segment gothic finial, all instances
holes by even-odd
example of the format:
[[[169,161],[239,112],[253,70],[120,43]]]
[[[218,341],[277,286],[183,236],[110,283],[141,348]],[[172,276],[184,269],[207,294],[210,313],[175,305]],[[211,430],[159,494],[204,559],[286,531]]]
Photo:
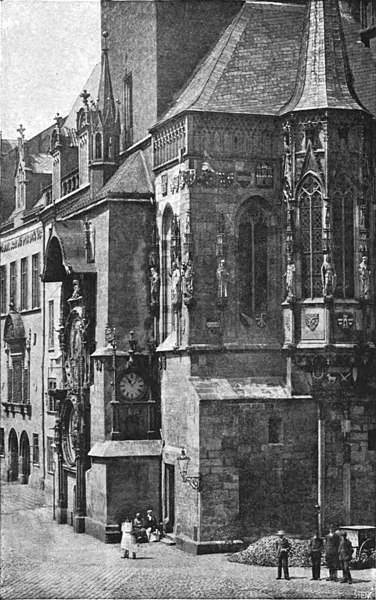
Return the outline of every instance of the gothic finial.
[[[24,135],[25,129],[22,124],[20,124],[18,130],[17,128],[17,132],[19,132],[21,139],[24,139]]]
[[[103,47],[102,49],[103,51],[107,51],[108,49],[107,40],[109,36],[109,32],[105,29],[102,34],[104,40],[103,43]]]
[[[56,127],[60,129],[62,121],[62,118],[58,112],[54,118],[55,122],[56,120]]]
[[[88,99],[90,96],[90,92],[89,94],[85,88],[80,95],[80,96],[82,99],[85,106],[89,105],[88,104]]]

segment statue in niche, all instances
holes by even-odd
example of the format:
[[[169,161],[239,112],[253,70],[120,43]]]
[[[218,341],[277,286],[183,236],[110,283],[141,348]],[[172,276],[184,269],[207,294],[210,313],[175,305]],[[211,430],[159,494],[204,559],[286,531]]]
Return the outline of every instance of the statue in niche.
[[[295,286],[295,274],[296,268],[294,263],[290,255],[287,259],[287,264],[286,271],[284,275],[286,282],[286,290],[287,294],[286,298],[288,302],[292,300],[294,296]]]
[[[323,296],[329,298],[333,296],[335,290],[336,284],[336,276],[333,264],[332,265],[331,259],[329,255],[324,255],[323,262],[321,268],[321,278],[323,289]]]
[[[368,299],[369,295],[370,277],[371,273],[368,264],[368,256],[363,256],[358,268],[359,275],[360,279],[360,293],[363,298]]]
[[[189,259],[184,267],[183,284],[183,297],[184,303],[188,306],[190,305],[193,297],[193,268],[192,261]]]
[[[81,298],[82,296],[81,297],[80,285],[79,280],[75,279],[74,281],[73,279],[73,292],[71,298],[68,300],[76,300]]]
[[[159,304],[160,282],[160,278],[159,274],[157,270],[153,265],[150,269],[151,274],[150,279],[151,302],[151,306],[152,308],[156,308]]]
[[[218,286],[218,298],[227,298],[228,294],[228,286],[229,274],[227,270],[226,271],[226,266],[225,259],[221,259],[218,266],[216,273],[217,280]]]
[[[171,280],[171,296],[172,306],[176,309],[179,305],[181,301],[181,272],[179,266],[175,260],[172,264],[172,270],[170,274]]]

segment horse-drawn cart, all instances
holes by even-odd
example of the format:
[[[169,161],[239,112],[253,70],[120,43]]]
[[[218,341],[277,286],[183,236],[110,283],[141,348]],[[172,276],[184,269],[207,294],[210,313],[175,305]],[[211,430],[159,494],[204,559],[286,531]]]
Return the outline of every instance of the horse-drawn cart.
[[[358,569],[371,567],[375,567],[376,539],[376,527],[372,526],[358,525],[352,526],[340,526],[338,530],[347,532],[347,537],[352,544],[354,551],[351,563],[353,567]]]

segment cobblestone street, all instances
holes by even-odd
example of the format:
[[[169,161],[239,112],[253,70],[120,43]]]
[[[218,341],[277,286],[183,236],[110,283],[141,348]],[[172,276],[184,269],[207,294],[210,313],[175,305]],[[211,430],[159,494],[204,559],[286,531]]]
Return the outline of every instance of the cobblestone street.
[[[91,537],[77,534],[67,525],[58,525],[52,521],[52,506],[45,503],[43,497],[28,487],[15,484],[2,484],[2,523],[1,546],[2,578],[2,600],[25,599],[70,598],[75,599],[124,598],[244,598],[376,598],[376,570],[355,571],[353,586],[329,583],[325,581],[315,582],[310,581],[311,574],[309,569],[291,568],[291,582],[276,581],[274,568],[254,567],[228,562],[225,555],[192,556],[184,553],[174,547],[159,543],[144,546],[143,555],[136,560],[121,560],[119,545],[106,545]]]

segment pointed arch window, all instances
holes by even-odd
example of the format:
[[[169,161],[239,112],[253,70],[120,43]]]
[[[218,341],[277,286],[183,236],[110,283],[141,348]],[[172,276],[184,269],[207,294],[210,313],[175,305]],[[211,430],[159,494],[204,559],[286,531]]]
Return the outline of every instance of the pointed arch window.
[[[337,282],[335,293],[336,296],[342,298],[354,298],[354,208],[353,204],[354,192],[346,179],[345,174],[341,178],[341,182],[333,195],[333,203],[332,210],[334,227],[333,228],[333,257],[336,270]]]
[[[266,214],[258,207],[252,203],[247,206],[240,216],[238,235],[238,274],[239,290],[238,294],[239,302],[239,312],[249,316],[253,314],[267,309],[268,277],[268,230]]]
[[[304,298],[313,298],[322,295],[321,271],[322,257],[322,232],[323,204],[321,187],[319,181],[313,176],[309,174],[303,181],[298,192],[298,201],[300,216],[300,234],[301,250],[302,272],[302,294]]]
[[[102,137],[100,133],[98,131],[95,136],[95,159],[101,159],[102,157]]]
[[[171,284],[171,241],[172,235],[173,213],[171,207],[167,206],[163,215],[162,230],[162,303],[162,333],[163,341],[172,331],[173,326],[172,311]]]

